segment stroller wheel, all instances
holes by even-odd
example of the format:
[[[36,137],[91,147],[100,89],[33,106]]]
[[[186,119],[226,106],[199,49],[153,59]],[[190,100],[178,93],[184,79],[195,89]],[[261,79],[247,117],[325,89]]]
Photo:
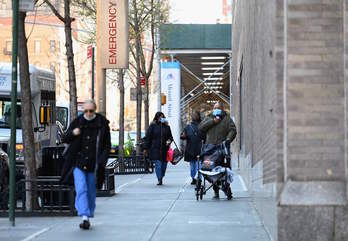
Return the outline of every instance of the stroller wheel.
[[[200,192],[200,188],[196,187],[195,189],[196,193],[196,200],[198,201],[199,200]]]
[[[204,189],[205,188],[201,187],[200,192],[200,200],[202,200],[203,199]]]

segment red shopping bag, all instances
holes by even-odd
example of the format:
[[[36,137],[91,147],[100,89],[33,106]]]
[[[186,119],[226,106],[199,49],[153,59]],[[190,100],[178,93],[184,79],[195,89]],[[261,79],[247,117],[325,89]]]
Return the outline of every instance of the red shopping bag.
[[[167,162],[172,162],[173,161],[174,151],[171,147],[170,145],[168,152],[167,150],[167,158],[166,156]]]

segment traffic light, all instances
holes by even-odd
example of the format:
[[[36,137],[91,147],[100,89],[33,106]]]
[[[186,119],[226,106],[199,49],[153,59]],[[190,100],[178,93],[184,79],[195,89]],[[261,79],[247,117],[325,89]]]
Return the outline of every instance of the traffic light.
[[[166,103],[166,95],[162,93],[161,96],[161,105],[165,105]]]

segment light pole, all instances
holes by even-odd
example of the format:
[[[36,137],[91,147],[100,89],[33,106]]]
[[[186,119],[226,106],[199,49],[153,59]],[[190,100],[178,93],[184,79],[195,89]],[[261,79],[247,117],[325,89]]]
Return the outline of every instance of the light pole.
[[[17,104],[17,85],[18,71],[17,67],[18,43],[18,18],[19,4],[19,0],[12,0],[13,15],[12,34],[12,74],[11,97],[11,115],[10,119],[11,125],[10,150],[10,180],[9,200],[10,204],[9,215],[9,219],[13,226],[15,226],[15,176],[16,148],[15,150],[16,142],[16,116],[17,110],[16,112]]]

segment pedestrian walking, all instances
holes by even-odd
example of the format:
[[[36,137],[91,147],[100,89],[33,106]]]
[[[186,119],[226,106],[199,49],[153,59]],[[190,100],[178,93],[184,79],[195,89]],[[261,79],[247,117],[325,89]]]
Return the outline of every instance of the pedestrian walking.
[[[190,175],[192,179],[191,185],[195,185],[197,181],[195,178],[196,174],[198,170],[198,161],[197,156],[200,154],[202,145],[202,141],[204,140],[204,136],[200,131],[198,127],[201,121],[200,112],[196,111],[194,111],[191,116],[192,122],[185,127],[181,135],[181,139],[186,141],[185,151],[184,156],[184,161],[189,162],[190,164]]]
[[[63,142],[69,144],[68,150],[65,155],[66,162],[73,164],[73,174],[76,193],[75,205],[78,215],[82,217],[82,222],[79,224],[81,229],[90,229],[90,223],[89,218],[94,217],[94,211],[96,206],[95,202],[96,198],[96,177],[98,166],[105,167],[109,154],[111,145],[110,138],[110,134],[109,121],[103,116],[96,113],[96,105],[94,100],[86,100],[83,105],[83,110],[84,114],[76,118],[70,125],[67,131],[63,137]]]
[[[213,112],[204,119],[199,126],[199,130],[206,135],[206,144],[221,144],[224,140],[229,145],[235,138],[237,133],[235,124],[228,114],[224,111],[224,107],[222,102],[217,102],[214,106]],[[214,198],[219,198],[219,188],[216,184],[213,187],[215,194]]]
[[[144,155],[149,156],[149,159],[155,161],[155,171],[158,181],[158,185],[163,185],[163,178],[165,174],[167,166],[167,161],[166,159],[168,150],[170,145],[173,140],[172,133],[164,114],[161,112],[157,112],[152,122],[146,132],[145,139],[144,151]]]

